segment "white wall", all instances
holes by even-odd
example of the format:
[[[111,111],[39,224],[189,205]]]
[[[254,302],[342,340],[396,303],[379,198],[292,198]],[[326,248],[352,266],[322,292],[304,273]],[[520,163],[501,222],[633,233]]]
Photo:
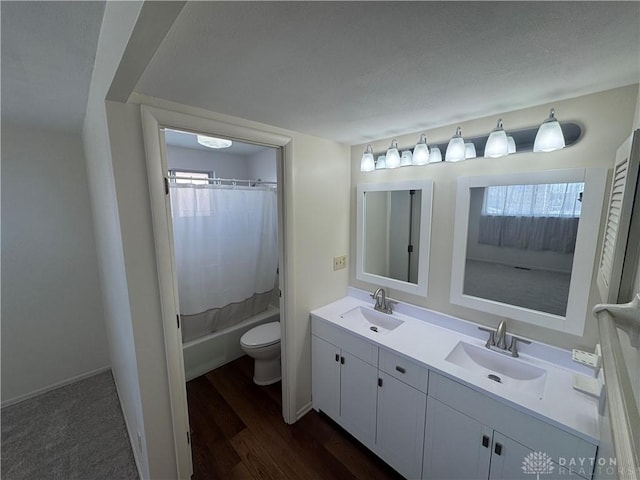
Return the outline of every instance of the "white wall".
[[[83,129],[83,138],[96,240],[101,284],[105,307],[105,319],[112,370],[138,470],[142,478],[149,478],[151,472],[147,450],[154,447],[153,439],[146,436],[138,369],[137,353],[134,338],[121,230],[106,114],[105,98],[142,6],[142,2],[109,2],[106,6],[98,47]],[[138,448],[137,432],[141,435],[143,449]],[[172,451],[162,453],[171,459]]]
[[[250,179],[260,179],[264,181],[277,182],[276,156],[276,150],[272,148],[266,148],[248,157],[248,174]]]
[[[495,159],[476,159],[452,164],[448,163],[360,173],[360,159],[367,144],[352,146],[351,177],[351,257],[355,251],[355,188],[357,184],[429,178],[434,180],[434,192],[429,280],[429,292],[426,298],[401,292],[391,291],[391,296],[465,319],[488,325],[496,325],[500,319],[488,314],[451,304],[449,300],[451,272],[453,224],[456,184],[458,176],[484,175],[564,168],[591,167],[612,167],[617,148],[629,134],[636,107],[638,85],[634,85],[600,93],[511,112],[500,115],[507,131],[537,125],[548,116],[549,109],[554,106],[559,120],[579,122],[583,127],[584,135],[580,142],[570,148],[545,154],[526,153]],[[578,337],[510,320],[508,329],[514,333],[557,346],[569,348],[594,348],[598,335],[595,320],[588,315],[584,336]],[[461,123],[463,136],[472,137],[490,132],[495,126],[497,115]],[[448,126],[426,131],[428,142],[433,143],[446,142],[454,132],[457,125]],[[399,145],[404,148],[416,144],[420,131],[397,137]],[[355,280],[355,262],[351,261],[350,284],[372,291],[375,285]],[[387,138],[371,142],[375,152],[385,151],[391,140]],[[593,306],[600,299],[594,284],[591,289],[589,307]]]
[[[135,96],[134,100],[153,106],[262,131],[291,137],[292,141],[285,157],[284,173],[285,237],[286,307],[285,316],[292,332],[288,338],[293,356],[295,391],[284,393],[291,396],[294,413],[309,408],[311,399],[310,310],[342,297],[347,293],[348,270],[333,271],[332,257],[346,254],[348,250],[349,200],[349,147],[334,142],[242,119],[144,96]],[[145,226],[149,218],[141,216],[131,223],[132,234],[143,238],[151,234],[151,225]],[[131,183],[122,189],[122,195],[135,190],[149,192],[145,179],[139,178],[137,184]],[[124,118],[114,118],[114,122],[122,125],[122,133],[136,131],[133,123],[125,125]],[[136,157],[132,156],[128,160],[144,167],[145,155],[140,151]],[[148,244],[139,243],[140,251],[154,249],[151,239]],[[140,282],[156,281],[149,271],[148,278],[138,278]],[[121,143],[122,138],[113,136],[112,145]],[[147,308],[157,308],[149,299]]]
[[[251,155],[244,155],[230,154],[223,151],[215,151],[209,152],[196,149],[167,145],[167,160],[169,169],[187,169],[209,171],[213,171],[218,178],[259,179],[265,181],[277,182],[276,157],[276,149],[267,147]]]
[[[100,290],[86,171],[80,135],[10,125],[2,123],[2,339],[2,400],[4,404],[73,380],[109,366],[103,306]]]
[[[167,366],[154,243],[140,111],[137,105],[106,102],[106,109],[116,201],[120,228],[119,232],[126,278],[130,327],[132,329],[141,405],[144,421],[144,436],[146,443],[150,478],[170,478],[176,475],[176,464],[174,446]]]
[[[169,169],[187,169],[209,171],[213,171],[218,178],[231,178],[246,179],[250,178],[249,167],[249,162],[246,156],[228,154],[224,152],[210,152],[189,148],[168,145],[166,150]]]

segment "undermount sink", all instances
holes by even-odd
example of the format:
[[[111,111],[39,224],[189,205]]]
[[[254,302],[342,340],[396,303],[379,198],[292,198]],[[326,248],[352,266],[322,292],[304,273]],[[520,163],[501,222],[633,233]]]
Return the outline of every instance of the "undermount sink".
[[[365,307],[359,306],[348,311],[340,315],[345,321],[362,326],[373,332],[383,334],[387,334],[395,329],[404,323],[404,321],[399,319],[391,314],[387,314],[370,309]]]
[[[529,364],[521,360],[481,347],[460,341],[451,351],[445,360],[498,383],[507,388],[534,395],[542,398],[546,381],[547,374],[546,370]]]

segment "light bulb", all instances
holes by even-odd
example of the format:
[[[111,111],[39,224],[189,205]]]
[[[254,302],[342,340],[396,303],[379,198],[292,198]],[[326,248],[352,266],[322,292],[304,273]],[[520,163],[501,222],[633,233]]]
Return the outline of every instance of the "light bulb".
[[[464,139],[462,138],[461,131],[460,127],[457,127],[456,133],[454,135],[450,140],[448,144],[445,156],[445,161],[451,162],[455,162],[460,161],[465,159],[465,153],[466,149]]]
[[[437,146],[431,148],[429,158],[429,163],[435,163],[442,162],[442,155],[440,150]]]
[[[426,142],[426,134],[421,134],[420,138],[417,144],[415,145],[413,155],[413,165],[423,165],[429,163],[429,149]]]
[[[508,155],[508,139],[506,133],[503,128],[502,119],[499,119],[496,128],[493,129],[488,138],[485,146],[484,157],[487,158],[495,158]]]
[[[371,145],[367,145],[366,149],[362,156],[360,169],[364,172],[367,172],[375,170],[375,163],[373,155],[373,151]]]
[[[555,110],[552,108],[550,112],[550,116],[541,124],[536,135],[534,143],[533,152],[549,152],[561,149],[565,147],[565,141],[561,126],[555,116]]]
[[[476,151],[474,143],[470,142],[466,143],[465,144],[465,159],[469,159],[476,158]]]
[[[396,168],[400,166],[400,155],[397,146],[397,142],[394,138],[386,154],[386,167],[390,169]]]

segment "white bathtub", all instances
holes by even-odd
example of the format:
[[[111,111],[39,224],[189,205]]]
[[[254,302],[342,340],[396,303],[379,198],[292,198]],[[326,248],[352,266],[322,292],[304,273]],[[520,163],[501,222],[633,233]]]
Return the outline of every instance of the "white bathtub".
[[[183,352],[186,381],[193,379],[240,357],[244,354],[240,346],[240,338],[245,332],[254,327],[261,324],[280,320],[279,308],[270,306],[267,310],[247,319],[240,323],[224,330],[216,332],[183,344]]]

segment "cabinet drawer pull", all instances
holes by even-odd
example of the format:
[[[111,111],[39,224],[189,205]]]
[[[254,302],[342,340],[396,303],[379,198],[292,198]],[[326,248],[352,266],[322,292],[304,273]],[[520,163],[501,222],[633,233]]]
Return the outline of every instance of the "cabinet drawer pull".
[[[396,366],[395,369],[399,372],[403,374],[407,373],[405,368],[400,366]]]
[[[382,378],[378,378],[378,385],[380,388],[381,386],[382,388],[383,382]]]
[[[340,358],[340,355],[339,354],[335,354],[335,361],[338,362],[339,362]]]
[[[340,363],[343,364],[345,363],[345,357],[341,356],[340,359]]]
[[[502,445],[500,443],[496,443],[495,446],[494,450],[495,454],[500,456],[502,452]]]
[[[482,443],[483,447],[488,448],[489,446],[490,440],[488,436],[487,435],[483,435],[482,438]]]

